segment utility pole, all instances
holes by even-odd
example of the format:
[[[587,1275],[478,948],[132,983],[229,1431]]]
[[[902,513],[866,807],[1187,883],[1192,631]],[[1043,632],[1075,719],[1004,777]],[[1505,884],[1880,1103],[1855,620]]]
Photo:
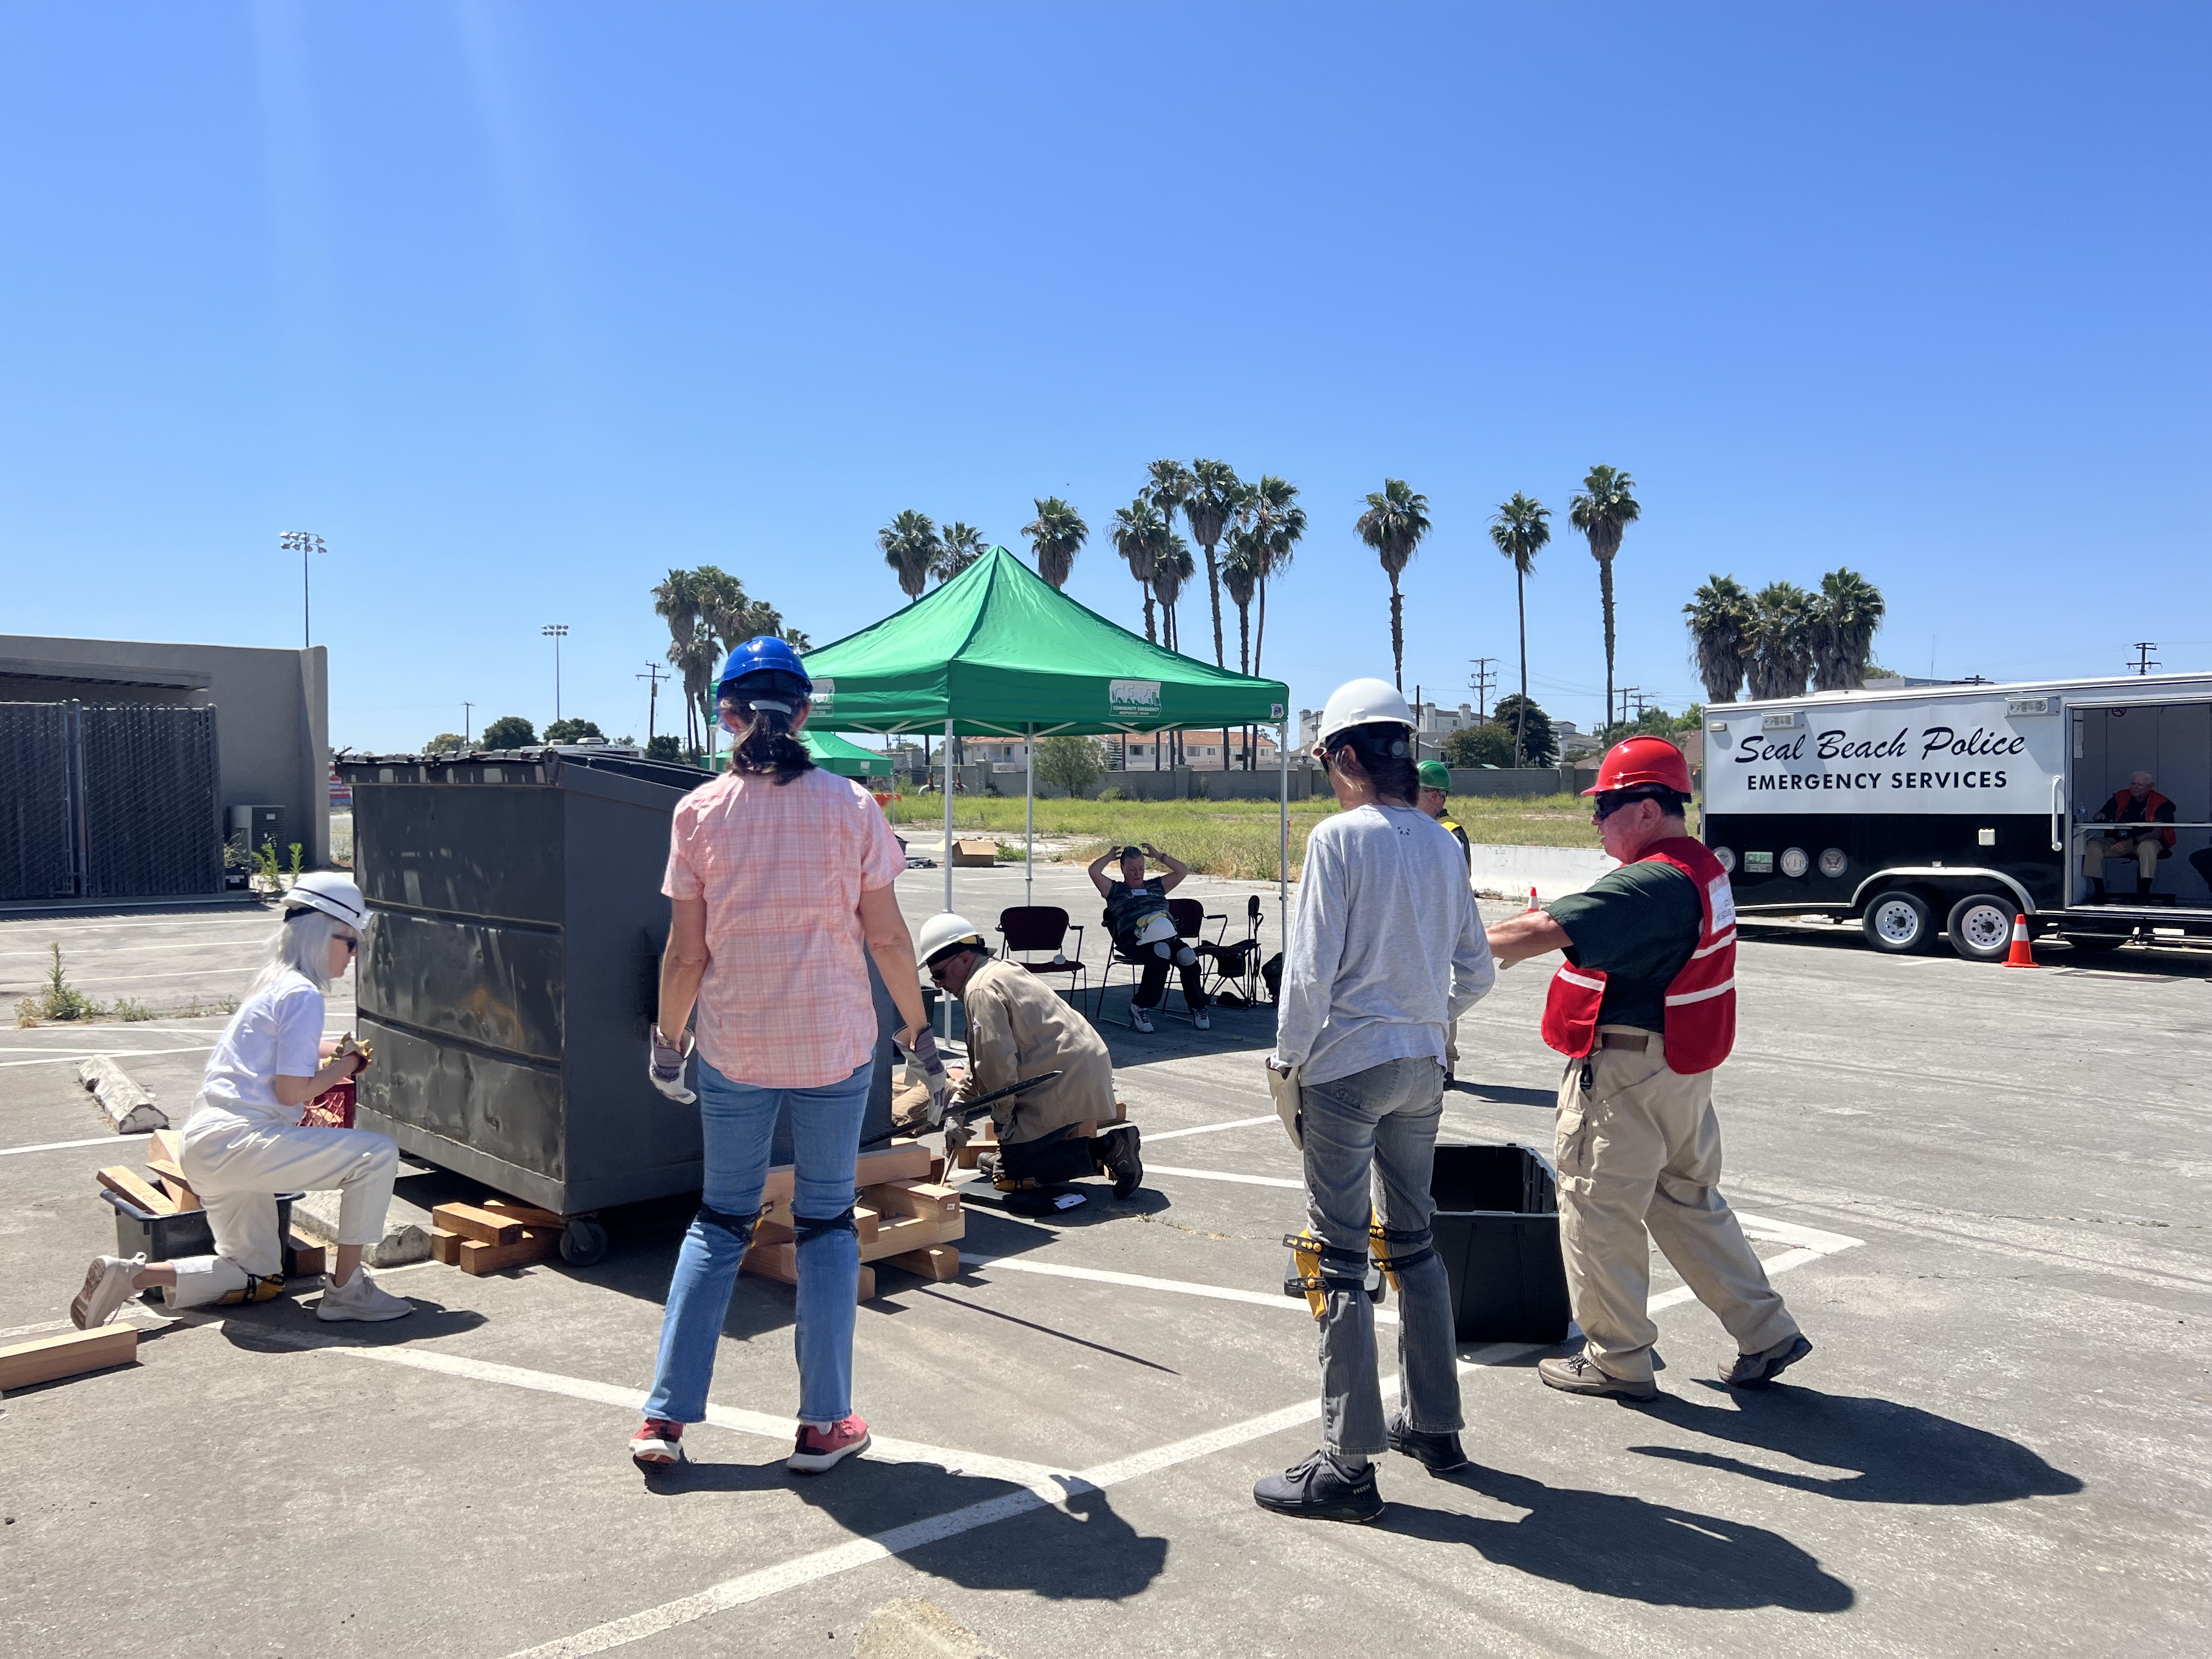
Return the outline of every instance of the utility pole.
[[[326,551],[322,537],[307,532],[295,531],[283,533],[280,538],[280,547],[285,551],[299,551],[302,559],[303,586],[303,649],[312,646],[312,637],[309,592],[308,556],[312,553],[321,553]]]
[[[464,744],[465,747],[471,741],[473,702],[464,701],[465,718]]]
[[[1635,716],[1639,721],[1642,718],[1651,701],[1640,692],[1640,688],[1629,688],[1624,693],[1624,706],[1632,694],[1636,705]]]
[[[2138,652],[2138,659],[2130,665],[2139,676],[2147,676],[2151,668],[2163,666],[2160,662],[2148,658],[2148,652],[2157,647],[2156,641],[2138,641],[2134,643]]]
[[[1413,752],[1412,757],[1417,768],[1420,761],[1420,739],[1422,699],[1421,685],[1417,682],[1415,696],[1413,706],[1414,719],[1412,749]]]
[[[570,631],[568,624],[550,624],[543,626],[541,634],[553,640],[556,657],[556,708],[555,724],[561,721],[561,685],[560,652],[561,641]]]
[[[1499,659],[1486,657],[1469,659],[1475,664],[1475,672],[1470,676],[1470,688],[1475,692],[1478,701],[1478,722],[1486,720],[1486,702],[1489,691],[1496,684],[1497,674],[1491,666]]]
[[[657,664],[649,661],[647,673],[634,677],[649,678],[648,731],[648,747],[655,734],[655,722],[657,709],[657,696],[658,684],[663,679],[673,677],[659,668]]]

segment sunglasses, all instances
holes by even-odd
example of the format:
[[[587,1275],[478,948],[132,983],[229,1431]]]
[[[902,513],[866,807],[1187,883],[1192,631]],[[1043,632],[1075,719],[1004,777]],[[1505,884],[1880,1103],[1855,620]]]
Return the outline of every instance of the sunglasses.
[[[342,936],[337,941],[344,945],[349,956],[356,954],[361,942],[357,936]]]
[[[1652,794],[1621,793],[1598,795],[1595,802],[1593,822],[1601,824],[1617,811],[1641,801],[1658,799]]]

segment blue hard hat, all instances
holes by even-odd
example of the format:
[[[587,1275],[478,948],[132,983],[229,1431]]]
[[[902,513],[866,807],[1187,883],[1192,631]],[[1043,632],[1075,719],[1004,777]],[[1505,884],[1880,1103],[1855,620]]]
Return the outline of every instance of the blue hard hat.
[[[813,684],[804,668],[799,653],[786,641],[772,635],[759,635],[743,642],[728,658],[717,681],[717,699],[728,696],[744,682],[759,676],[776,676],[762,683],[754,689],[795,696],[810,699]]]

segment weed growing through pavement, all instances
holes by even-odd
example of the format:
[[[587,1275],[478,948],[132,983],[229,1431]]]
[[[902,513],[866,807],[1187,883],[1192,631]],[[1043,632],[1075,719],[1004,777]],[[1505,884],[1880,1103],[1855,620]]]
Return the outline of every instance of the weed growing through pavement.
[[[155,1018],[154,1012],[143,1002],[136,999],[124,997],[118,999],[113,1006],[113,1016],[120,1021],[134,1023],[150,1020]]]
[[[68,984],[58,941],[50,944],[51,962],[43,988],[33,995],[18,1000],[16,1009],[18,1027],[32,1027],[44,1021],[74,1021],[98,1018],[108,1011]]]

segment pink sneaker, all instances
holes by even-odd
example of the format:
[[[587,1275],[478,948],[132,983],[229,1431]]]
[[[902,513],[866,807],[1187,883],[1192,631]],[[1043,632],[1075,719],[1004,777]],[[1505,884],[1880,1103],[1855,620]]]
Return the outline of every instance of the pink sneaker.
[[[872,1442],[867,1424],[856,1415],[848,1415],[825,1431],[803,1423],[799,1430],[793,1454],[787,1460],[787,1468],[795,1473],[817,1474],[825,1472],[847,1457],[867,1449]]]
[[[671,1420],[647,1417],[629,1443],[633,1460],[641,1468],[650,1468],[676,1465],[686,1461],[681,1441],[684,1425]]]

